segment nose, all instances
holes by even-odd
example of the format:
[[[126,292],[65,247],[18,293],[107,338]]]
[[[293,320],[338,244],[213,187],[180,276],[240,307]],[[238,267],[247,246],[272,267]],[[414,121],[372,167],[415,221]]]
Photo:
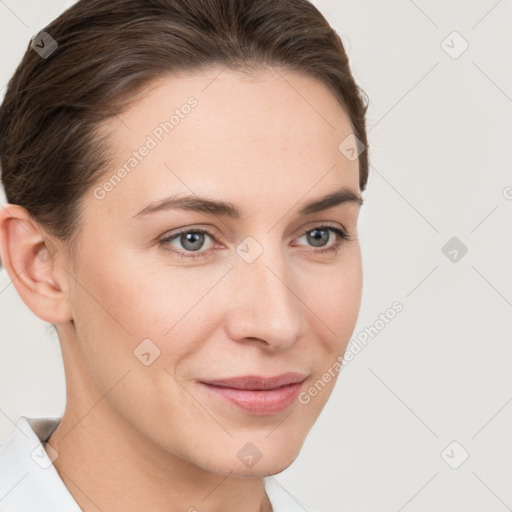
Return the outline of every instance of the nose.
[[[242,342],[256,341],[260,344],[264,344],[267,350],[282,350],[294,345],[303,334],[306,320],[304,313],[307,308],[294,280],[292,269],[287,265],[283,255],[275,250],[272,254],[267,249],[251,264],[241,259],[236,261],[235,267],[230,273],[231,288],[229,292],[229,310],[226,321],[226,329],[231,339]]]

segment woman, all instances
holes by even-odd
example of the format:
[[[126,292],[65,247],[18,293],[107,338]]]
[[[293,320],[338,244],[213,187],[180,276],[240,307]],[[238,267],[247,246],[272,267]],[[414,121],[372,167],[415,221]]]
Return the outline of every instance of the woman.
[[[294,460],[331,393],[358,316],[362,287],[361,253],[357,235],[357,220],[368,175],[365,102],[352,76],[341,40],[316,8],[305,0],[80,0],[35,36],[9,84],[0,113],[0,147],[3,183],[8,204],[0,212],[1,260],[23,301],[40,318],[54,326],[62,348],[68,398],[62,418],[20,418],[16,430],[1,448],[0,510],[167,511],[291,511],[303,509],[270,477],[286,469]]]

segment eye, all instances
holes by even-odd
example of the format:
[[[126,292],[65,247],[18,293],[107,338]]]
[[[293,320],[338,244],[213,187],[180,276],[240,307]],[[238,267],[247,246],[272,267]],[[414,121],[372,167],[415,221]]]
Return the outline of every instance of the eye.
[[[321,225],[308,230],[303,233],[300,238],[305,237],[308,243],[312,243],[314,247],[320,247],[320,249],[313,249],[314,254],[332,253],[336,253],[340,251],[344,242],[353,239],[344,230],[334,226],[326,225]],[[331,239],[330,233],[334,233],[334,241],[331,246],[324,247],[323,244]]]
[[[182,258],[206,258],[212,255],[212,249],[203,249],[206,238],[210,238],[215,239],[215,233],[205,229],[201,229],[185,228],[162,239],[160,243],[165,250]],[[306,231],[298,238],[306,237],[306,244],[312,244],[313,249],[312,252],[316,254],[333,253],[339,252],[344,242],[353,239],[344,230],[334,226],[326,225],[320,225]],[[334,241],[331,245],[323,246],[332,238],[331,233],[334,233]],[[171,242],[176,242],[180,244],[182,248],[178,248]]]
[[[209,237],[213,238],[214,234],[205,229],[194,229],[188,228],[171,235],[165,238],[161,241],[165,250],[178,255],[183,258],[191,258],[206,257],[210,256],[210,252],[207,250],[200,250],[204,243],[205,235]],[[171,249],[171,247],[176,247],[170,244],[175,240],[180,243],[184,250],[179,250]]]

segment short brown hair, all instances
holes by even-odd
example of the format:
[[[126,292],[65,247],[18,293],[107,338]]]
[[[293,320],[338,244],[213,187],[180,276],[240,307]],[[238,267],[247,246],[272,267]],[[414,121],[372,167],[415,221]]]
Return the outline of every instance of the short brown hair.
[[[29,44],[23,58],[9,82],[0,111],[0,158],[3,184],[7,201],[24,207],[50,234],[73,245],[80,227],[80,201],[88,190],[106,171],[109,160],[108,143],[96,130],[101,122],[122,112],[135,93],[155,79],[169,74],[191,72],[214,66],[224,66],[234,70],[245,71],[268,66],[297,71],[320,80],[331,90],[349,117],[354,134],[364,145],[365,150],[359,155],[359,186],[364,191],[368,177],[368,146],[365,123],[367,96],[355,83],[341,39],[317,8],[306,0],[80,0],[43,29],[57,42],[58,46],[48,58],[42,58]]]

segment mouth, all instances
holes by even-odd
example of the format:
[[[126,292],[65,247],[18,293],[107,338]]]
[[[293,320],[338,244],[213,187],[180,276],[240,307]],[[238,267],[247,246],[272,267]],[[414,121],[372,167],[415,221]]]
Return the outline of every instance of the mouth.
[[[296,400],[307,375],[300,373],[291,372],[272,377],[253,376],[253,375],[206,381],[201,381],[200,385],[213,397],[224,401],[248,413],[255,415],[267,415],[279,413],[291,406]]]

